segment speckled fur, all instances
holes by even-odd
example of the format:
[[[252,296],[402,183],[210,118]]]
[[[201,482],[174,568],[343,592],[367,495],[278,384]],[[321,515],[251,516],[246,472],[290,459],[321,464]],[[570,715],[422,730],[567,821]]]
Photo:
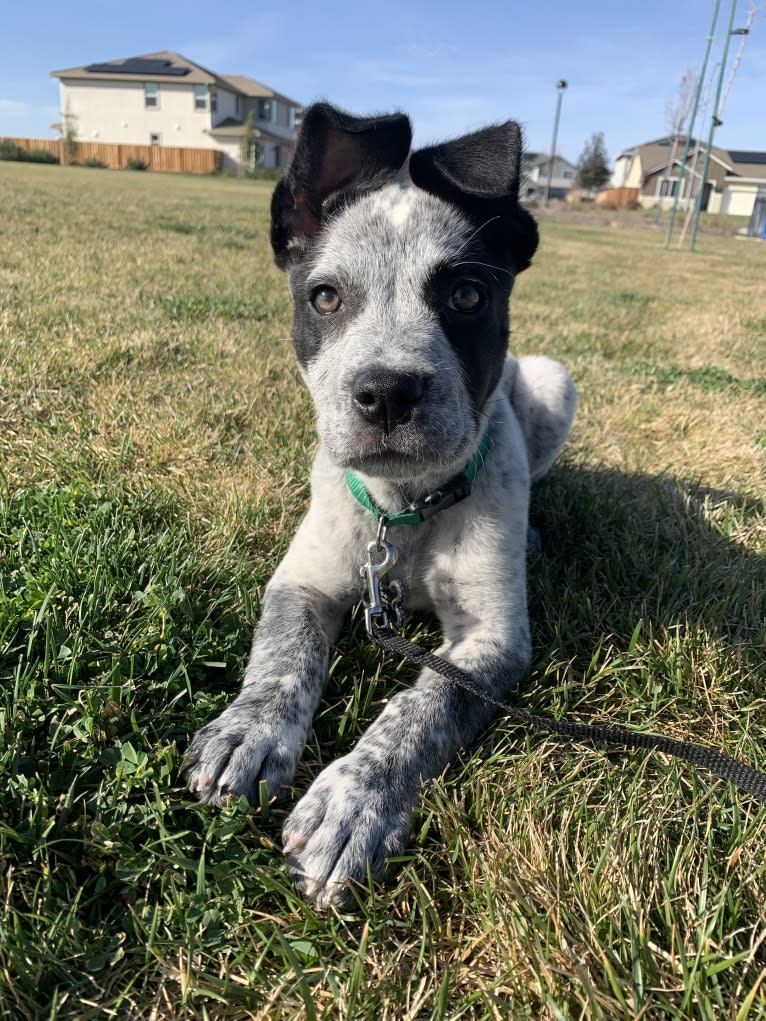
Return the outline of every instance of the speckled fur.
[[[380,507],[393,512],[461,471],[490,421],[491,445],[470,498],[415,528],[397,527],[388,534],[400,553],[395,574],[405,585],[409,607],[436,611],[444,632],[440,653],[466,669],[498,699],[508,694],[519,681],[530,655],[525,566],[529,486],[549,468],[570,428],[575,398],[572,383],[563,367],[543,357],[474,362],[451,343],[428,295],[428,281],[439,266],[484,263],[501,312],[493,322],[504,348],[507,343],[507,301],[513,274],[482,249],[476,227],[459,207],[413,187],[392,183],[338,204],[311,243],[291,243],[294,253],[287,268],[296,311],[294,337],[301,370],[315,402],[320,443],[312,471],[311,506],[267,589],[241,693],[229,707],[195,736],[187,755],[188,783],[206,803],[220,804],[233,793],[255,800],[262,780],[272,796],[291,783],[321,694],[331,644],[360,590],[358,570],[374,532],[373,518],[350,496],[342,470],[353,465]],[[493,716],[493,709],[424,669],[413,688],[396,694],[350,753],[325,768],[288,817],[283,836],[288,869],[298,888],[320,906],[345,900],[350,884],[382,868],[386,858],[403,850],[422,781],[439,774],[462,746],[469,746]],[[350,385],[358,371],[375,364],[428,376],[431,381],[418,414],[388,438],[397,457],[377,459],[382,440],[354,409]],[[345,315],[316,320],[306,300],[314,286],[329,283],[344,292]],[[476,345],[498,341],[476,334]]]

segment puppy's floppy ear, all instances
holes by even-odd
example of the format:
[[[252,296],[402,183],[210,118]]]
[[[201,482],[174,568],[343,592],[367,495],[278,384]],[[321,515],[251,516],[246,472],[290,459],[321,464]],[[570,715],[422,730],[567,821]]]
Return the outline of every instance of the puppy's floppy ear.
[[[305,114],[293,157],[285,174],[276,187],[272,199],[271,241],[276,263],[284,269],[289,260],[291,247],[299,250],[319,232],[324,202],[328,197],[349,190],[359,193],[378,188],[399,171],[406,159],[410,148],[412,133],[409,119],[401,114],[365,118],[353,116],[325,103],[318,103],[309,107]]]
[[[478,236],[489,243],[518,273],[529,265],[538,243],[537,227],[531,214],[520,206],[518,200],[522,145],[521,130],[517,122],[509,121],[503,124],[491,126],[448,142],[418,150],[410,157],[409,170],[412,181],[419,187],[459,207],[480,229]]]

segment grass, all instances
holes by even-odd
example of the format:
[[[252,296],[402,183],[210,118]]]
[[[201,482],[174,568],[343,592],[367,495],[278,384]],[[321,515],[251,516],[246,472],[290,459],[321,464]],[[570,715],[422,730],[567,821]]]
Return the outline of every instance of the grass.
[[[367,1018],[401,1019],[766,1018],[766,813],[742,794],[665,759],[573,746],[501,722],[427,790],[409,848],[385,885],[373,884],[354,912],[319,914],[292,893],[276,845],[286,806],[209,811],[187,797],[178,770],[189,736],[235,692],[262,592],[305,508],[313,437],[311,410],[290,355],[287,290],[266,249],[269,184],[6,165],[0,175],[0,627],[0,856],[3,866],[3,912],[0,918],[0,1016],[16,1019]],[[663,251],[660,231],[586,227],[570,222],[543,222],[541,252],[514,295],[514,351],[549,353],[570,365],[582,395],[575,429],[562,460],[533,496],[533,517],[547,535],[547,551],[531,568],[530,596],[536,654],[519,702],[532,709],[652,729],[714,745],[766,769],[766,442],[766,291],[766,248],[701,233],[696,255]],[[351,746],[390,692],[413,679],[412,669],[365,646],[356,616],[338,647],[294,798],[325,763]],[[433,622],[417,619],[408,632],[431,642]]]

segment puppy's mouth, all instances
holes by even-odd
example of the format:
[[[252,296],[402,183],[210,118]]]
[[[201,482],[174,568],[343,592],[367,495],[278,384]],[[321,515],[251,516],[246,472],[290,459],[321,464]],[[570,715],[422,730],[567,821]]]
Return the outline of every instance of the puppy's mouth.
[[[438,449],[430,444],[427,437],[412,429],[402,430],[397,429],[388,434],[370,431],[365,435],[357,435],[353,447],[349,446],[345,455],[340,461],[340,466],[364,473],[369,476],[398,480],[414,479],[446,467],[459,455],[459,450],[445,450],[443,446]]]
[[[383,441],[360,444],[356,450],[348,457],[342,467],[363,471],[369,474],[393,475],[405,470],[409,475],[421,468],[429,467],[434,460],[421,450],[414,451],[396,444],[387,437]]]

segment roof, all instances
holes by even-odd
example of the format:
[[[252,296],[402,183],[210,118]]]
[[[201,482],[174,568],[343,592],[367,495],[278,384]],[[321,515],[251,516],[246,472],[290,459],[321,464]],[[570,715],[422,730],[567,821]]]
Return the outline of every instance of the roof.
[[[269,87],[248,76],[242,75],[222,75],[221,77],[237,91],[248,97],[257,98],[275,98],[283,101],[291,105],[300,106],[298,102],[280,93],[276,92]]]
[[[160,51],[158,52],[50,72],[52,77],[69,80],[134,81],[138,78],[145,80],[165,79],[185,84],[204,84],[229,87],[220,76],[172,51]]]
[[[526,152],[522,154],[522,163],[525,168],[544,164],[548,162],[549,158],[548,154],[532,152]],[[559,153],[556,153],[556,159],[566,164],[574,169],[574,165]]]
[[[766,152],[735,150],[730,150],[729,155],[733,164],[766,165]]]
[[[301,106],[298,102],[247,76],[241,75],[219,75],[175,52],[168,50],[50,72],[51,76],[64,80],[97,81],[107,81],[166,80],[170,83],[189,84],[207,84],[237,92],[246,97],[265,98],[274,98],[295,106]]]
[[[744,162],[734,161],[734,168],[733,173],[727,175],[727,178],[740,178],[757,179],[766,181],[766,157],[765,159],[754,162]],[[760,155],[752,153],[747,155]],[[759,154],[765,156],[766,154]]]
[[[759,178],[766,178],[766,152],[743,150],[727,150],[717,146],[711,146],[711,157],[721,164],[727,171],[728,175]],[[663,170],[667,167],[673,142],[672,135],[664,138],[641,144],[620,154],[625,155],[637,154],[641,161],[642,170],[645,177]],[[679,136],[676,148],[674,161],[680,164],[687,140],[685,136]],[[703,151],[705,145],[696,139],[690,138],[689,152],[691,156],[695,150]]]
[[[206,129],[205,133],[214,136],[222,136],[225,138],[240,138],[244,132],[245,126],[244,122],[231,117],[227,117],[214,127]],[[291,139],[275,135],[254,126],[253,130],[256,138],[266,142],[279,144],[281,145],[290,144]]]

